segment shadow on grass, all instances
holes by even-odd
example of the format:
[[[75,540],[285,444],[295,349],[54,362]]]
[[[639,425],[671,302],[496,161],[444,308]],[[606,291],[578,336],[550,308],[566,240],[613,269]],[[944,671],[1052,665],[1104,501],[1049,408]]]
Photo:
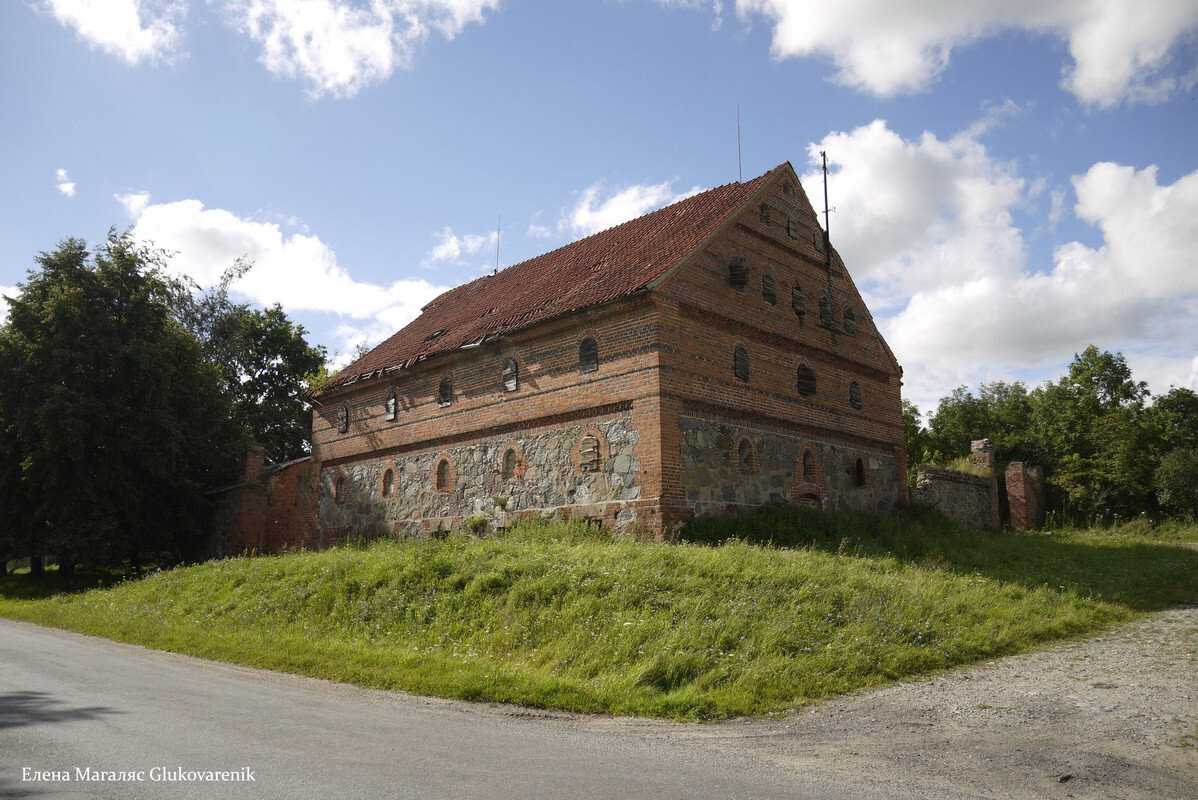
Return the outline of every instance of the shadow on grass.
[[[125,580],[124,576],[114,573],[79,573],[71,577],[64,577],[55,571],[51,570],[39,576],[34,576],[28,573],[13,573],[0,576],[0,599],[13,600],[40,600],[59,595],[75,594],[98,588],[105,588]]]
[[[767,506],[747,517],[698,519],[688,524],[680,536],[685,541],[712,545],[731,539],[781,548],[809,548],[845,555],[895,558],[899,561],[969,575],[978,575],[1031,588],[1043,586],[1143,611],[1198,600],[1198,550],[1095,531],[1093,535],[973,531],[960,527],[930,507],[911,503],[888,515],[846,511],[828,513],[790,505]]]

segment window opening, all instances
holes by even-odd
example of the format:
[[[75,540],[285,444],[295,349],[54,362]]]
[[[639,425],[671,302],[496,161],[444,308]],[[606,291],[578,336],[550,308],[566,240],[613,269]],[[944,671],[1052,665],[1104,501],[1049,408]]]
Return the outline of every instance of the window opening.
[[[579,346],[579,368],[580,372],[589,372],[598,370],[599,361],[597,343],[595,339],[589,337],[582,340]]]
[[[768,303],[772,305],[777,303],[776,282],[774,276],[770,273],[766,273],[763,278],[763,299]]]
[[[817,390],[816,374],[811,367],[804,365],[797,368],[797,388],[801,396],[812,396],[816,394]]]
[[[509,359],[504,362],[502,374],[502,379],[504,391],[511,392],[518,390],[518,368],[516,363],[513,359]]]
[[[445,377],[440,381],[438,395],[438,402],[441,407],[448,406],[452,403],[452,383],[451,378]]]
[[[748,280],[748,266],[745,257],[735,257],[731,259],[729,266],[729,283],[733,286],[743,286],[747,284]]]
[[[583,472],[596,472],[600,470],[601,462],[599,443],[596,437],[589,435],[583,438],[580,447],[580,467]]]
[[[746,349],[742,346],[737,346],[734,351],[734,375],[738,379],[747,383],[750,379],[749,356]]]

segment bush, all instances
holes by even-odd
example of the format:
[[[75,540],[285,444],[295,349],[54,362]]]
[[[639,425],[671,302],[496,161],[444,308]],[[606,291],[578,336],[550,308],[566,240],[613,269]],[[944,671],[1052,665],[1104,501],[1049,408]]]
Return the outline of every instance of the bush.
[[[1198,516],[1198,449],[1186,448],[1172,451],[1163,457],[1154,475],[1154,485],[1160,505],[1176,514],[1193,518]]]

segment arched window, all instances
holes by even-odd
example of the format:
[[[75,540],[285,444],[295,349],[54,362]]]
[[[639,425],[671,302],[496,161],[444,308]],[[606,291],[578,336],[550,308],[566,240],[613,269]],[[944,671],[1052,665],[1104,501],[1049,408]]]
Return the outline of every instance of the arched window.
[[[796,284],[792,289],[792,309],[799,319],[801,325],[805,315],[806,309],[806,295],[802,288]]]
[[[516,363],[513,359],[507,359],[503,365],[502,377],[503,389],[508,392],[515,392],[518,388],[518,367]]]
[[[844,329],[846,333],[855,334],[857,330],[856,313],[850,308],[846,307],[844,313]]]
[[[770,220],[770,208],[768,204],[764,202],[760,204],[759,213],[760,222],[763,224],[769,224]]]
[[[600,470],[601,466],[601,456],[599,442],[595,436],[589,435],[583,438],[580,445],[579,458],[580,469],[585,472],[596,472]]]
[[[817,390],[816,375],[813,369],[808,366],[803,365],[798,367],[797,374],[797,388],[801,396],[812,396],[816,394]]]
[[[861,387],[856,381],[850,382],[850,404],[853,409],[861,409],[863,406],[863,399]]]
[[[437,464],[435,483],[435,488],[439,490],[444,490],[450,488],[450,465],[448,459],[443,459]]]
[[[832,308],[830,298],[826,295],[820,298],[819,307],[820,325],[827,327],[832,327]]]
[[[866,476],[864,464],[862,458],[857,458],[854,465],[854,473],[855,485],[858,487],[864,487],[866,483]]]
[[[347,433],[349,428],[349,412],[348,407],[343,405],[337,410],[337,428],[340,433]]]
[[[793,239],[798,239],[798,222],[796,218],[791,215],[788,219],[788,236]]]
[[[738,345],[734,351],[734,375],[738,379],[747,383],[750,379],[750,373],[749,356],[747,350],[742,346]]]
[[[347,502],[348,496],[348,482],[345,475],[338,475],[334,481],[333,494],[333,501],[335,505],[341,505]]]
[[[763,291],[762,289],[763,298],[766,302],[772,305],[777,303],[776,282],[774,276],[770,273],[766,273],[763,278]]]
[[[448,406],[452,403],[452,381],[450,377],[445,377],[440,381],[438,395],[438,402],[441,407]]]
[[[394,492],[394,481],[395,475],[394,470],[388,468],[384,473],[382,481],[382,497],[390,497]]]
[[[505,451],[503,458],[501,474],[503,478],[508,479],[515,477],[518,462],[518,458],[515,448],[510,448]]]
[[[579,371],[584,373],[598,370],[599,360],[597,344],[596,339],[588,337],[581,341],[579,347]]]
[[[810,450],[806,450],[802,457],[802,473],[805,478],[816,478],[816,468],[814,455]]]
[[[737,450],[737,467],[739,472],[743,474],[750,474],[754,472],[753,465],[753,449],[749,439],[742,439],[739,444]]]
[[[748,280],[748,266],[745,257],[733,257],[729,264],[729,283],[733,286],[743,286],[747,284]]]
[[[397,417],[398,401],[396,393],[392,392],[387,397],[385,403],[385,418],[389,421],[395,421]]]

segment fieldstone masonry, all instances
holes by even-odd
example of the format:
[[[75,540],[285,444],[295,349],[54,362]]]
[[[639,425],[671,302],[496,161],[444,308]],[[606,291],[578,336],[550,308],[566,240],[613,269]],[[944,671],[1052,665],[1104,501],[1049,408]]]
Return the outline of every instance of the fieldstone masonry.
[[[457,530],[472,518],[483,516],[489,529],[504,528],[514,517],[585,518],[600,520],[618,532],[630,531],[637,521],[636,502],[642,497],[637,478],[642,465],[635,452],[639,436],[628,414],[595,423],[572,425],[465,444],[443,450],[409,453],[324,470],[317,525],[339,537],[372,538],[386,534],[413,537]],[[580,464],[580,442],[590,435],[599,441],[600,461],[597,471],[585,471]],[[440,489],[436,485],[437,464],[445,458],[452,464],[453,485]],[[515,469],[510,477],[503,476],[506,451],[515,450]],[[344,479],[347,492],[339,500],[334,483]],[[390,483],[385,479],[388,469],[393,473]]]
[[[851,508],[882,511],[890,510],[899,494],[895,460],[893,455],[853,451],[825,441],[803,439],[764,429],[749,429],[683,415],[678,422],[682,435],[683,469],[681,479],[687,502],[696,517],[741,512],[771,503],[796,502],[826,508]],[[814,457],[809,476],[803,473],[803,454],[809,450]],[[740,449],[742,441],[751,448],[748,463],[742,463]],[[856,460],[862,460],[864,485],[857,485]]]
[[[1000,526],[1000,517],[997,482],[994,472],[996,457],[994,444],[989,438],[971,442],[971,452],[975,463],[989,471],[989,476],[981,476],[932,467],[921,469],[917,477],[914,498],[933,505],[945,515],[963,525],[974,529],[997,531]]]

